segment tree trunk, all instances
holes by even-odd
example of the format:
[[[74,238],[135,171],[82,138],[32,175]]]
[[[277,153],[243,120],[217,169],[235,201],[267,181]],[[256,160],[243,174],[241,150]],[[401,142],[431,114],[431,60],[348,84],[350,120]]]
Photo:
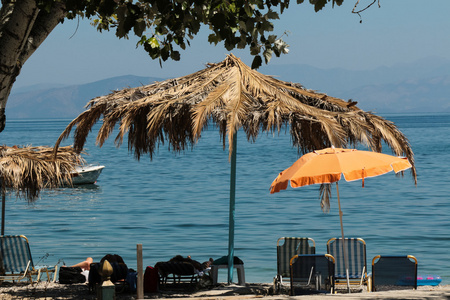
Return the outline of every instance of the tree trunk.
[[[65,12],[63,4],[58,3],[48,12],[39,9],[36,4],[36,0],[13,0],[11,1],[3,1],[0,11],[0,49],[2,49],[0,53],[0,132],[4,130],[6,120],[5,113],[6,104],[13,85],[20,72],[23,65],[26,61],[42,43],[51,32],[64,18]]]

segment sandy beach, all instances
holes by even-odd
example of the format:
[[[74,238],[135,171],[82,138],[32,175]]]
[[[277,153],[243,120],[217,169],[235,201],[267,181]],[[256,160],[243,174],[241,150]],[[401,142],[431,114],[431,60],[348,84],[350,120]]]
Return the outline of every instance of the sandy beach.
[[[276,299],[330,299],[334,298],[343,299],[450,299],[450,285],[436,286],[421,286],[416,290],[398,290],[368,293],[364,290],[350,294],[346,293],[328,294],[303,295],[290,297],[287,292],[277,295],[271,294],[271,290],[272,284],[247,283],[246,286],[230,285],[220,285],[210,289],[197,290],[190,288],[166,288],[157,293],[145,293],[145,299],[206,299],[210,300],[229,299],[265,299],[269,300]],[[86,284],[65,284],[42,282],[32,285],[25,283],[13,284],[4,282],[0,287],[0,300],[19,299],[83,299],[90,300],[96,299],[96,296],[90,292]],[[130,293],[116,294],[116,300],[127,300],[136,299],[136,294]]]

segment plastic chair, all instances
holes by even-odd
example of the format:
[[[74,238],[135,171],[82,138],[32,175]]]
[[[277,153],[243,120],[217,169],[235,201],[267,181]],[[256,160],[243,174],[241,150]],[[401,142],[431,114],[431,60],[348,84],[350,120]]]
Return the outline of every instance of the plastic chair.
[[[329,292],[333,294],[335,282],[334,278],[335,260],[333,256],[328,254],[308,254],[304,255],[296,255],[290,259],[290,296],[296,296],[296,286],[300,286],[302,293],[300,294],[305,294],[317,292]]]
[[[33,262],[28,239],[23,235],[16,235],[14,236],[0,236],[0,250],[1,260],[3,264],[2,266],[4,270],[5,274],[0,276],[0,280],[11,281],[19,281],[25,278],[32,284],[33,282],[33,276],[37,276],[36,281],[34,282],[39,282],[42,274],[44,271],[47,275],[47,279],[50,283],[50,273],[54,273],[53,282],[56,282],[57,265],[51,268],[47,267],[41,267],[35,268]]]
[[[277,275],[274,279],[274,291],[277,292],[280,290],[283,283],[283,277],[288,278],[290,277],[290,262],[291,258],[295,255],[302,254],[315,254],[315,242],[312,238],[300,237],[280,237],[277,242]]]
[[[356,285],[361,286],[363,283],[367,285],[367,275],[366,252],[366,244],[364,240],[360,238],[346,238],[344,244],[347,251],[347,255],[349,279],[350,285]],[[343,242],[342,238],[331,238],[327,243],[327,250],[328,254],[332,255],[336,260],[335,275],[336,285],[347,285],[347,279],[345,261],[343,247],[342,248]]]
[[[414,256],[409,255],[399,256],[388,256],[376,255],[372,261],[372,276],[371,281],[372,291],[379,291],[397,289],[411,289],[409,288],[417,289],[417,269],[418,265],[417,260]]]

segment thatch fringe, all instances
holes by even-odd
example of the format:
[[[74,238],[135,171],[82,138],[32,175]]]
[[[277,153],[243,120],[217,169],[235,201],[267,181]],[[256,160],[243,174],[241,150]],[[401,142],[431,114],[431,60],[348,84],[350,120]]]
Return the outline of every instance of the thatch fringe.
[[[56,159],[54,156],[54,147],[35,147],[29,146],[19,147],[15,146],[11,147],[5,146],[0,146],[0,182],[3,189],[13,189],[16,193],[17,197],[22,197],[32,201],[38,197],[41,190],[45,188],[56,188],[60,186],[64,183],[71,183],[71,179],[70,172],[74,170],[76,165],[82,164],[84,161],[79,152],[74,150],[71,146],[60,147],[57,152]]]
[[[91,100],[87,106],[87,110],[74,119],[62,134],[55,145],[56,150],[62,140],[68,137],[73,127],[76,126],[74,137],[74,149],[81,150],[92,127],[103,116],[102,125],[97,136],[97,144],[101,146],[108,138],[118,123],[120,128],[115,139],[117,146],[121,145],[126,134],[128,134],[128,147],[138,160],[143,153],[152,156],[158,146],[168,142],[170,150],[181,151],[195,144],[200,137],[202,130],[208,126],[208,122],[213,122],[218,128],[225,148],[227,136],[231,153],[233,136],[240,127],[244,130],[248,140],[255,141],[260,132],[280,132],[285,126],[289,126],[293,144],[302,153],[331,146],[342,147],[363,143],[373,151],[381,151],[382,140],[390,147],[395,155],[405,155],[413,165],[412,174],[415,181],[416,177],[413,153],[407,139],[392,122],[358,108],[353,101],[346,101],[303,88],[300,84],[284,82],[262,74],[248,67],[231,53],[224,61],[216,64],[208,64],[207,68],[186,76],[155,83],[142,87],[127,89]]]

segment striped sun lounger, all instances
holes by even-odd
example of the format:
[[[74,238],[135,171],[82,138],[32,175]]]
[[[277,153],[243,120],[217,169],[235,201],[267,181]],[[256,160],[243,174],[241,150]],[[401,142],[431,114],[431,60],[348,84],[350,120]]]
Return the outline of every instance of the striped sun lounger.
[[[0,276],[0,280],[9,281],[19,281],[25,278],[27,278],[30,283],[33,283],[33,276],[37,276],[36,281],[37,283],[40,279],[42,272],[46,272],[48,281],[50,281],[49,273],[52,272],[56,273],[56,267],[51,270],[47,267],[37,268],[34,266],[28,241],[26,237],[22,235],[16,235],[12,236],[0,236],[0,251],[1,259],[3,263],[2,267],[5,273],[4,275]],[[53,281],[55,281],[56,277],[55,275]]]
[[[298,237],[280,237],[277,242],[277,275],[274,279],[274,289],[277,293],[281,288],[283,278],[290,278],[290,261],[293,256],[300,254],[315,254],[315,243],[312,238]]]
[[[345,244],[347,251],[350,285],[362,285],[363,283],[367,283],[367,275],[366,252],[366,244],[364,240],[360,238],[345,238]],[[343,241],[342,238],[331,238],[327,243],[327,252],[336,259],[335,274],[336,285],[341,284],[347,284],[346,279],[346,272],[344,254],[342,246]]]

